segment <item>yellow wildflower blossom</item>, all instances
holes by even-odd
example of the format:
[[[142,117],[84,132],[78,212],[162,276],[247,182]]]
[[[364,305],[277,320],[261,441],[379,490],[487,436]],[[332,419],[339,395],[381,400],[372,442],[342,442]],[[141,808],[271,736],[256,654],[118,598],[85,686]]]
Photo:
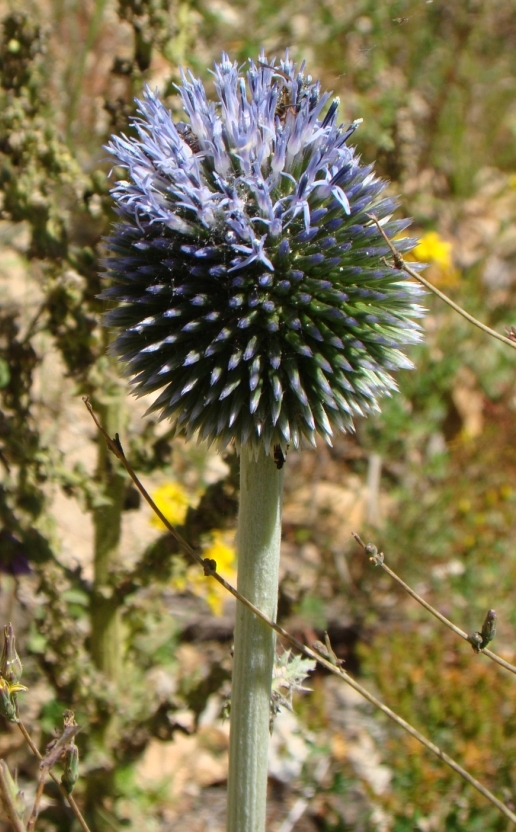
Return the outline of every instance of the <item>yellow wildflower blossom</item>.
[[[16,700],[12,698],[12,694],[23,691],[27,691],[28,688],[18,683],[8,683],[5,679],[0,676],[0,713],[9,721],[15,723],[19,722],[16,711]]]
[[[459,276],[459,271],[453,266],[452,251],[452,244],[446,241],[435,231],[431,231],[424,234],[419,243],[412,251],[412,257],[419,262],[423,262],[429,265],[428,273],[425,274],[431,282],[442,285],[451,285],[455,283]]]
[[[179,483],[170,481],[164,484],[159,487],[153,492],[152,497],[157,506],[169,522],[173,525],[180,525],[184,522],[188,508],[194,502],[185,490]],[[167,528],[154,512],[151,519],[152,524],[156,526],[162,530]]]
[[[206,601],[214,615],[218,616],[222,614],[224,601],[227,596],[226,590],[217,582],[211,578],[205,576],[199,566],[192,566],[187,569],[185,574],[174,577],[172,584],[175,589],[181,592],[186,590]],[[213,530],[202,553],[203,557],[215,560],[217,568],[217,572],[230,582],[234,582],[236,574],[235,567],[236,553],[234,548],[226,542],[225,533],[219,530]]]
[[[226,543],[222,532],[218,530],[213,530],[210,544],[203,553],[204,557],[215,560],[219,574],[229,582],[234,582],[236,575],[235,565],[236,553],[234,548]],[[203,577],[197,570],[197,582],[203,581],[199,584],[200,593],[206,600],[214,615],[218,616],[222,614],[224,601],[227,597],[227,592],[219,583],[212,579]]]

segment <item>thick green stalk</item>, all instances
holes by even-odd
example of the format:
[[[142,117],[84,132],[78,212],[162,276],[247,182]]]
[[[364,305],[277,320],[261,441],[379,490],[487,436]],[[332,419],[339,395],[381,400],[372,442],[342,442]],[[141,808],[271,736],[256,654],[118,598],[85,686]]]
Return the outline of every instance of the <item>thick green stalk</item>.
[[[91,643],[91,657],[95,665],[112,685],[113,710],[98,715],[99,719],[89,730],[91,746],[100,764],[97,771],[90,773],[87,784],[86,809],[89,824],[93,832],[108,832],[113,828],[107,817],[105,802],[114,796],[114,768],[112,758],[112,751],[119,741],[119,722],[117,706],[118,692],[123,689],[123,669],[124,639],[122,629],[121,609],[113,592],[112,575],[119,566],[121,529],[126,480],[123,469],[108,448],[101,437],[98,448],[96,477],[106,503],[93,508],[94,540],[94,572],[93,589],[90,601]],[[104,399],[93,401],[95,411],[107,433],[113,438],[117,433],[123,436],[125,417],[124,396],[113,388]]]
[[[107,447],[106,443],[101,440],[99,444],[97,467],[97,479],[103,484],[103,493],[106,503],[93,509],[94,533],[94,584],[91,607],[91,651],[94,664],[115,684],[121,680],[121,665],[122,649],[120,625],[120,611],[113,599],[112,574],[119,565],[119,549],[125,486],[125,478],[124,471]],[[124,410],[122,398],[115,397],[106,404],[96,404],[97,412],[102,424],[110,436],[121,433]]]
[[[231,702],[230,756],[228,790],[228,832],[265,832],[265,823],[271,684],[275,652],[275,634],[271,629],[239,603],[236,615],[234,661]],[[257,459],[244,448],[241,455],[240,498],[237,545],[238,551],[238,590],[272,619],[276,616],[278,588],[283,471],[277,469],[275,462],[260,449]]]

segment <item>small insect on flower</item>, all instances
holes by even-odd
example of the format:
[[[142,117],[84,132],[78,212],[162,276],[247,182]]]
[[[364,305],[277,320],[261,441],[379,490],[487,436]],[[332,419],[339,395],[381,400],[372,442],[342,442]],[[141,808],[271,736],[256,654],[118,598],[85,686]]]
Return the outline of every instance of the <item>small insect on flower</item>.
[[[281,70],[264,62],[258,61],[259,66],[263,66],[273,70],[273,74],[280,79],[283,79],[283,83],[279,86],[275,114],[283,123],[285,119],[289,110],[295,112],[298,104],[290,99],[291,85],[289,76]]]
[[[178,132],[180,136],[192,151],[194,153],[198,153],[201,149],[199,141],[197,137],[193,132],[189,125],[182,122],[178,122],[176,126]]]
[[[282,469],[285,462],[285,456],[280,446],[275,444],[273,451],[273,455],[274,461],[278,470]]]
[[[298,448],[303,438],[314,445],[318,433],[330,444],[335,431],[353,430],[353,417],[378,409],[378,400],[397,388],[391,371],[413,366],[401,349],[420,340],[420,287],[383,262],[388,247],[368,214],[375,214],[390,239],[405,229],[410,221],[391,219],[397,201],[384,194],[386,183],[375,177],[372,166],[362,166],[347,143],[360,121],[344,127],[338,123],[338,102],[285,53],[283,60],[268,60],[264,54],[241,68],[224,54],[214,70],[217,101],[209,101],[201,81],[183,72],[179,91],[187,121],[175,123],[159,97],[147,87],[133,122],[137,137],[114,136],[107,148],[126,175],[111,189],[120,219],[108,241],[106,269],[110,284],[102,296],[113,304],[104,321],[117,332],[112,349],[121,359],[138,395],[160,392],[151,408],[171,420],[176,434],[205,439],[222,447],[231,442],[272,453],[276,445],[284,456],[289,443]],[[410,250],[416,242],[408,238],[396,241],[401,253]]]

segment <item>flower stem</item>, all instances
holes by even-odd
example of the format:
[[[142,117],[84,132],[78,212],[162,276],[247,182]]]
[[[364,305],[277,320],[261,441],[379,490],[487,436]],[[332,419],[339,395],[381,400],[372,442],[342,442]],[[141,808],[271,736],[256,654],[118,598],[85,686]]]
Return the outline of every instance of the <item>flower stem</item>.
[[[314,660],[332,674],[338,677],[409,734],[417,740],[485,797],[516,825],[516,815],[477,780],[444,752],[359,684],[345,671],[324,654],[307,646],[255,607],[253,612],[257,617],[262,616],[265,625],[271,628],[309,659]],[[87,397],[83,400],[98,429],[102,434],[112,452],[122,463],[141,494],[171,533],[176,537],[183,551],[206,570],[206,564],[190,545],[183,539],[160,511],[136,475],[125,456],[120,441],[112,439],[99,422]],[[210,575],[249,610],[250,601],[242,595],[210,566]],[[23,733],[34,753],[40,755],[23,728]],[[485,648],[481,653],[492,658],[496,655]],[[76,806],[69,796],[70,805],[76,810]],[[85,832],[89,830],[83,826]]]
[[[103,763],[97,770],[91,772],[87,782],[86,811],[94,832],[106,828],[102,813],[105,802],[113,798],[115,771],[113,751],[119,741],[120,719],[117,704],[123,689],[124,640],[121,604],[113,590],[113,575],[120,564],[120,543],[126,478],[125,473],[105,443],[101,442],[98,449],[96,479],[102,490],[103,502],[93,507],[94,543],[94,570],[93,589],[90,599],[91,645],[91,657],[94,665],[101,672],[111,687],[112,707],[99,712],[97,722],[89,729],[91,746]],[[125,425],[125,413],[123,393],[114,386],[108,393],[103,401],[96,401],[96,407],[108,436],[123,435]]]
[[[265,820],[271,684],[275,652],[275,634],[268,626],[242,605],[238,604],[236,616],[231,714],[229,780],[228,785],[228,832],[264,832]],[[283,471],[277,469],[275,462],[260,449],[256,458],[244,447],[241,454],[240,505],[238,528],[238,590],[270,618],[275,619],[277,605],[281,524],[281,507],[283,480]]]
[[[94,569],[94,584],[91,605],[91,624],[92,630],[91,643],[92,657],[96,666],[115,684],[121,682],[122,637],[121,632],[120,611],[113,596],[112,573],[119,564],[119,548],[126,477],[107,447],[101,442],[98,453],[97,478],[103,487],[105,503],[95,507],[93,513],[95,536]],[[121,432],[124,420],[123,399],[114,399],[108,403],[97,405],[107,432],[111,435]]]

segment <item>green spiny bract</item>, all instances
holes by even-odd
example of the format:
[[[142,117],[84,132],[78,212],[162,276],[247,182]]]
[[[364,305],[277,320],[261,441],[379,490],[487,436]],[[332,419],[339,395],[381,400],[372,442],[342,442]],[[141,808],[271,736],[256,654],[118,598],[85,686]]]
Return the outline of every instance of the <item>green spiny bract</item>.
[[[128,175],[111,190],[121,219],[108,241],[107,275],[112,283],[102,296],[116,303],[104,320],[118,332],[112,349],[124,361],[138,395],[161,391],[151,408],[172,420],[176,433],[226,444],[287,448],[288,444],[298,447],[303,436],[314,445],[317,432],[330,442],[334,431],[353,429],[353,416],[378,409],[377,399],[397,388],[390,371],[413,366],[399,348],[420,341],[420,289],[382,261],[389,248],[367,213],[374,213],[391,239],[409,225],[407,220],[390,220],[397,201],[381,195],[386,187],[346,144],[358,123],[345,129],[337,124],[338,99],[327,106],[330,97],[286,56],[276,68],[262,55],[257,63],[250,61],[245,74],[224,55],[214,72],[218,103],[209,102],[201,81],[183,73],[179,91],[189,123],[176,123],[155,94],[147,88],[134,123],[138,137],[114,136],[107,149]],[[415,242],[407,238],[396,242],[400,251],[408,251]]]

